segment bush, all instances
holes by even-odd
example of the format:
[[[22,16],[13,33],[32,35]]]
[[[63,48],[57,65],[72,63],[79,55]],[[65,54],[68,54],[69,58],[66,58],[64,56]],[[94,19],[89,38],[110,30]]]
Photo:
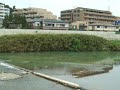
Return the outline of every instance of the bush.
[[[107,46],[107,40],[100,37],[93,36],[89,35],[70,34],[69,35],[67,34],[35,34],[33,35],[15,35],[1,36],[0,39],[0,52],[32,52],[49,51],[101,51],[106,50]]]
[[[108,47],[110,50],[111,51],[120,51],[120,40],[113,40],[109,42]]]

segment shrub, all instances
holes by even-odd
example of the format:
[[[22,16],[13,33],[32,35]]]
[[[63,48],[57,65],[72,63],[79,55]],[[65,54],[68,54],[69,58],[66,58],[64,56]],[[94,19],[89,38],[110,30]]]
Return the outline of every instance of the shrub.
[[[110,50],[111,51],[120,51],[120,40],[113,40],[109,42],[108,47]]]
[[[101,51],[106,50],[107,46],[106,48],[107,40],[100,37],[93,36],[89,35],[70,34],[39,34],[29,35],[25,34],[23,35],[11,35],[1,36],[0,39],[0,52],[32,52],[49,51]]]

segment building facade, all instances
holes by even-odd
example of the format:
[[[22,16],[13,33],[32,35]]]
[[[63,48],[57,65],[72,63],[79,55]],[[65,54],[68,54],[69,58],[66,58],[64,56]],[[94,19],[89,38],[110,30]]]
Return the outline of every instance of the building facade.
[[[103,23],[99,24],[101,23],[95,23],[97,24],[93,24],[89,25],[89,30],[98,31],[107,31],[111,32],[109,31],[114,32],[118,30],[118,26],[117,25],[109,24],[103,24],[105,23],[101,24]]]
[[[115,22],[116,18],[115,15],[114,17],[110,11],[99,10],[87,8],[78,7],[74,9],[72,9],[61,11],[61,14],[60,19],[66,21],[70,22],[71,24],[71,22],[80,21],[87,21],[90,23],[88,24],[99,23],[111,23]]]
[[[31,29],[38,29],[51,30],[68,30],[69,26],[69,23],[64,21],[58,20],[48,19],[50,20],[46,19],[31,19],[27,20],[28,24]]]
[[[82,30],[87,31],[111,31],[109,32],[114,31],[118,31],[119,27],[119,25],[112,24],[108,23],[96,23],[90,24],[86,21],[74,21],[76,22],[72,22],[70,26],[72,30],[80,30],[84,31]]]
[[[0,5],[0,27],[1,29],[3,20],[7,14],[8,16],[10,12],[9,8],[5,8],[3,4],[1,2]]]
[[[86,21],[74,21],[76,22],[72,22],[70,25],[70,29],[83,30],[89,30],[88,25],[89,27],[89,23]]]
[[[20,15],[25,15],[26,19],[57,19],[57,16],[55,15],[53,15],[53,13],[49,11],[45,10],[47,9],[37,8],[25,8],[21,9],[16,9],[13,13],[13,14]]]

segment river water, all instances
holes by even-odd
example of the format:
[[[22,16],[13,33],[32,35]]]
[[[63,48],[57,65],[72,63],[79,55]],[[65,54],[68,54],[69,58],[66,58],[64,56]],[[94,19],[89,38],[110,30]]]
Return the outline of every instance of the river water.
[[[57,78],[69,81],[80,85],[81,87],[86,89],[87,90],[120,90],[120,85],[119,87],[120,79],[120,67],[119,63],[117,62],[115,63],[118,63],[118,65],[116,64],[114,65],[112,70],[111,70],[107,73],[91,76],[80,78],[75,78],[71,75],[71,71],[73,71],[80,68],[81,64],[74,62],[57,62],[58,66],[57,65],[53,66],[40,69],[34,70],[34,71],[46,74]],[[23,77],[22,78],[6,81],[0,81],[0,90],[75,90],[58,84],[47,80],[33,75],[31,74],[26,74],[28,75],[23,75]],[[84,69],[88,68],[91,69],[95,68],[96,69],[101,69],[93,65],[99,65],[100,63],[105,64],[112,64],[114,60],[120,61],[118,60],[120,59],[119,54],[117,56],[115,53],[115,57],[110,57],[110,56],[114,54],[112,54],[109,56],[104,57],[106,58],[100,58],[103,60],[97,60],[99,61],[91,65],[92,64],[83,64],[81,65],[85,67],[81,67]],[[21,75],[22,71],[18,70],[18,69],[8,65],[5,65],[2,61],[2,64],[0,64],[0,72],[8,72],[17,74]]]
[[[120,72],[120,66],[114,66],[114,68],[107,73],[97,75],[85,77],[83,78],[75,78],[71,75],[67,73],[66,74],[67,70],[68,69],[64,68],[64,73],[62,68],[62,71],[61,69],[57,70],[59,69],[44,70],[40,71],[41,72],[49,75],[52,76],[65,80],[73,82],[78,84],[82,87],[88,90],[120,90],[120,85],[119,87],[120,80],[120,76],[119,78]]]
[[[53,82],[47,80],[33,75],[31,74],[26,74],[28,75],[23,75],[22,78],[14,79],[15,80],[0,81],[0,90],[57,90],[55,89],[60,90],[73,90],[73,89],[63,86]],[[8,64],[1,62],[0,63],[0,71],[2,72],[13,73],[21,75],[23,71],[20,70],[15,67],[11,66]]]

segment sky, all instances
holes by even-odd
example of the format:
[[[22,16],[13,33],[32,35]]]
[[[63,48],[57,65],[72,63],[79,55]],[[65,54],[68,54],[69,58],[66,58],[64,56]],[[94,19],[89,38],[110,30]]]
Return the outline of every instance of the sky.
[[[105,10],[109,10],[114,14],[112,15],[119,16],[120,16],[120,0],[0,0],[1,3],[4,3],[12,7],[15,5],[17,9],[18,8],[25,8],[30,7],[43,8],[48,10],[49,11],[53,12],[53,14],[57,15],[59,18],[60,14],[60,11],[68,9],[72,9],[78,7],[90,8],[95,9]]]

